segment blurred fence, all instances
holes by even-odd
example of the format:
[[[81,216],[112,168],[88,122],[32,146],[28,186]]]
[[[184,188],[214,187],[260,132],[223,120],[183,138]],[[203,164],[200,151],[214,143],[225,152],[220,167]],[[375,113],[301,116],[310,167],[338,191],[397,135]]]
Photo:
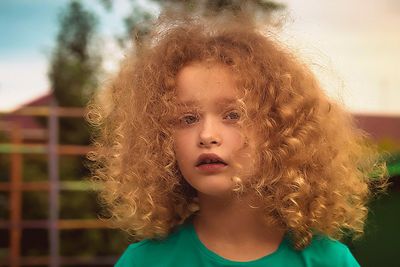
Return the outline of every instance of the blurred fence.
[[[108,228],[105,222],[97,219],[59,219],[59,195],[61,191],[90,191],[95,188],[87,181],[60,181],[59,172],[59,155],[83,156],[92,148],[88,146],[72,145],[60,145],[58,141],[60,117],[83,117],[86,111],[81,108],[65,108],[57,107],[53,101],[49,107],[30,107],[22,108],[13,113],[13,116],[30,116],[47,118],[47,127],[42,134],[47,136],[47,143],[26,143],[24,139],[24,129],[20,123],[13,121],[0,121],[0,131],[9,137],[10,143],[0,143],[0,154],[8,155],[10,159],[9,170],[9,181],[0,181],[0,192],[7,192],[10,214],[9,219],[0,219],[0,229],[9,231],[9,246],[4,259],[0,258],[0,266],[9,266],[13,267],[42,265],[49,266],[74,265],[111,265],[116,261],[116,256],[94,257],[60,257],[60,230],[71,229],[81,229]],[[49,251],[48,256],[26,257],[21,256],[21,242],[24,229],[46,229],[48,234]],[[22,199],[24,192],[48,192],[48,220],[23,220]],[[48,169],[48,181],[23,181],[22,175],[24,154],[40,154],[47,155]]]

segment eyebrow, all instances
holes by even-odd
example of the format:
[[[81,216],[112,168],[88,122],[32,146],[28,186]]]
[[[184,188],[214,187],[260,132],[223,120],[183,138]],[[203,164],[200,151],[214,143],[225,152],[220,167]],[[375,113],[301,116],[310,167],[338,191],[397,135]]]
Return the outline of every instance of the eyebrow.
[[[215,102],[216,104],[225,105],[233,104],[237,102],[237,99],[235,98],[218,98]],[[198,107],[200,106],[198,101],[195,100],[192,100],[188,101],[179,102],[176,104],[180,107]]]

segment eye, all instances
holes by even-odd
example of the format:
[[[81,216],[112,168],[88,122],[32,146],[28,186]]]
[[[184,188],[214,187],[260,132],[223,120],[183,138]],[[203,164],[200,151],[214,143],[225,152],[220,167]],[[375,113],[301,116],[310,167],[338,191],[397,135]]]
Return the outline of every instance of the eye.
[[[180,118],[180,122],[187,125],[190,125],[198,121],[198,116],[192,114],[188,114],[186,115],[185,115]]]
[[[240,119],[240,115],[239,112],[235,111],[231,111],[227,113],[224,118],[225,119],[232,121],[236,121]]]

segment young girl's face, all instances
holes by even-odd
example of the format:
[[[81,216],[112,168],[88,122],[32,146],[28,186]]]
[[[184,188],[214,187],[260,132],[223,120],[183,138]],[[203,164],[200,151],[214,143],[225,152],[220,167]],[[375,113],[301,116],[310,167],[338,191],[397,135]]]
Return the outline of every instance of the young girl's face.
[[[242,178],[249,175],[253,167],[249,147],[239,127],[240,113],[236,104],[239,94],[232,72],[225,66],[217,64],[194,63],[181,69],[177,76],[177,83],[178,115],[174,134],[175,152],[179,168],[186,181],[201,194],[219,196],[231,192],[233,185],[232,177],[240,174]],[[242,166],[240,172],[237,166],[238,164]]]

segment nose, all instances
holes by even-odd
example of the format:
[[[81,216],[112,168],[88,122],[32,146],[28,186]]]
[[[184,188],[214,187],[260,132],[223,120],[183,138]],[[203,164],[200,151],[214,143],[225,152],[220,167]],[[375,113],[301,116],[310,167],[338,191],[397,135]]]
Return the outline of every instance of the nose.
[[[199,144],[198,142],[199,147],[203,147],[208,148],[212,146],[220,146],[222,143],[222,139],[219,132],[218,125],[215,119],[209,118],[205,118],[203,121],[199,134]]]

